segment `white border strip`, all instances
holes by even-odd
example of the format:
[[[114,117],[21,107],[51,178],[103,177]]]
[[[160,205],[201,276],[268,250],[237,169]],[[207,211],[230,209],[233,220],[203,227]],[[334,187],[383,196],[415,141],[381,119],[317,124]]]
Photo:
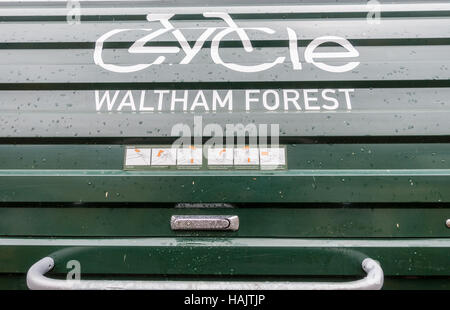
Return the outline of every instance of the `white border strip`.
[[[256,14],[269,13],[321,13],[344,12],[354,13],[355,12],[368,12],[369,8],[365,5],[350,5],[346,4],[336,5],[299,5],[293,6],[289,5],[285,6],[281,5],[273,6],[254,6],[206,7],[165,7],[115,7],[83,8],[83,2],[90,2],[92,1],[80,1],[82,15],[122,15],[126,14],[135,15],[142,15],[146,12],[159,13],[186,14],[201,14],[206,10],[208,11],[234,13],[252,13]],[[380,12],[409,12],[432,11],[450,11],[450,3],[414,3],[406,4],[380,4]],[[0,15],[5,16],[28,16],[43,15],[44,11],[46,16],[58,16],[67,14],[68,8],[37,7],[33,8],[27,8],[4,8],[0,9]],[[42,2],[38,0],[26,1],[14,1],[2,2],[2,4],[13,3],[19,3],[25,6],[27,3]],[[54,0],[50,2],[65,4],[67,1],[62,0]]]

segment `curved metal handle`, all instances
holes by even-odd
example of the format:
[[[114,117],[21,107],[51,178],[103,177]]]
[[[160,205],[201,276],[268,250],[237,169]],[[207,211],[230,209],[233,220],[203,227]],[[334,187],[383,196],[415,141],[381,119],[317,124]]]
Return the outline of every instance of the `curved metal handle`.
[[[28,288],[35,290],[110,290],[114,289],[149,290],[377,290],[382,288],[384,278],[383,271],[380,265],[375,261],[369,258],[364,259],[362,263],[362,268],[367,274],[365,278],[359,280],[347,282],[268,282],[246,281],[120,281],[98,280],[58,280],[45,277],[44,275],[54,267],[54,260],[50,257],[45,257],[31,266],[27,273],[27,282]]]

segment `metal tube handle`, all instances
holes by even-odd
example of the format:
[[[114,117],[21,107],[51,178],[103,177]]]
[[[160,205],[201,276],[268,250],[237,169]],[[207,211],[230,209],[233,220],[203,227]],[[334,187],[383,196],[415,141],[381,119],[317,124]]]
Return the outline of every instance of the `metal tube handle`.
[[[33,290],[111,290],[115,289],[128,290],[128,289],[135,290],[377,290],[382,288],[384,278],[383,271],[380,265],[372,259],[367,258],[362,261],[362,269],[368,274],[364,278],[359,280],[346,282],[280,282],[236,281],[127,281],[95,280],[61,280],[45,277],[45,274],[54,267],[54,260],[50,257],[45,257],[31,266],[27,273],[27,287]]]

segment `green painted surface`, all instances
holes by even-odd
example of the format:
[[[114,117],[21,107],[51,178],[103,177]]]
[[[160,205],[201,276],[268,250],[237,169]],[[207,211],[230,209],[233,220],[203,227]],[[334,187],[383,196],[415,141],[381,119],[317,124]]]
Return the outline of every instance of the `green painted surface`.
[[[191,208],[101,207],[68,207],[0,208],[0,236],[93,237],[144,237],[179,236],[244,237],[301,237],[348,238],[450,238],[450,229],[445,226],[446,219],[450,217],[449,209],[430,206],[423,208],[366,208],[362,209],[348,208],[327,208],[319,205],[314,208],[300,208],[293,206],[289,208]],[[235,232],[175,232],[170,229],[170,216],[175,215],[239,215],[240,229]]]
[[[126,65],[152,62],[156,57],[143,53],[129,53],[128,48],[137,40],[143,37],[143,29],[161,29],[161,23],[146,21],[145,13],[177,13],[171,21],[175,28],[179,28],[191,46],[198,40],[198,31],[187,30],[192,28],[225,27],[225,23],[217,18],[204,18],[205,5],[184,8],[180,3],[153,3],[137,8],[129,4],[118,9],[99,4],[85,8],[78,24],[67,24],[67,9],[62,7],[17,7],[13,4],[0,12],[3,35],[0,39],[0,68],[5,74],[0,75],[0,136],[10,138],[27,137],[171,137],[171,125],[181,122],[192,123],[192,115],[202,115],[205,122],[223,125],[230,123],[280,123],[281,136],[388,136],[447,135],[450,129],[448,121],[449,112],[448,95],[450,87],[449,31],[450,27],[448,4],[432,5],[428,11],[410,4],[402,8],[383,7],[380,24],[368,24],[365,11],[353,2],[345,3],[345,10],[333,3],[321,3],[309,12],[298,2],[279,3],[275,13],[273,3],[252,3],[226,6],[231,15],[239,27],[253,28],[264,26],[274,30],[271,34],[261,31],[249,31],[249,36],[255,49],[251,52],[244,52],[238,36],[231,34],[224,37],[220,46],[220,55],[225,61],[248,65],[272,62],[275,57],[286,57],[284,62],[262,72],[248,73],[237,72],[213,62],[211,55],[213,34],[207,38],[204,45],[188,65],[180,64],[183,54],[165,54],[165,62],[137,72],[119,73],[108,71],[95,64],[93,55],[96,42],[103,34],[115,29],[129,29],[106,40],[103,53],[107,63]],[[198,110],[172,114],[166,107],[162,113],[150,113],[128,108],[116,110],[127,90],[133,90],[134,101],[139,105],[141,91],[162,90],[190,90],[190,104],[199,89],[207,94],[215,90],[232,90],[235,95],[233,113],[220,109],[214,113]],[[298,90],[351,89],[352,111],[342,110],[343,94],[338,95],[340,110],[305,111],[303,99],[301,111],[285,111],[283,107],[269,112],[254,106],[249,114],[244,112],[246,90]],[[316,38],[329,35],[345,38],[358,50],[360,66],[351,71],[337,74],[323,71],[305,59],[305,48]],[[113,92],[120,90],[117,102],[111,112],[96,109],[95,90]],[[290,61],[287,28],[292,29],[298,36],[297,50],[303,70],[294,70]],[[151,40],[146,46],[180,46],[170,31]],[[319,49],[325,53],[339,50],[334,46],[324,45]],[[334,65],[342,64],[342,60],[331,59],[326,63]],[[165,95],[164,106],[168,106],[169,95]],[[273,98],[269,98],[270,105],[274,104]]]
[[[344,279],[363,277],[359,262],[366,256],[379,260],[386,274],[385,289],[412,288],[450,289],[450,230],[443,224],[450,216],[450,146],[449,142],[450,84],[450,7],[448,3],[428,4],[426,10],[410,4],[395,10],[383,4],[380,25],[367,24],[365,9],[355,6],[355,1],[317,2],[317,6],[304,7],[302,1],[285,1],[274,7],[270,1],[262,0],[257,5],[248,1],[235,1],[226,8],[240,27],[270,27],[276,31],[271,35],[258,31],[248,32],[255,50],[246,54],[237,36],[228,34],[220,45],[220,55],[225,59],[245,65],[268,62],[279,56],[287,57],[285,62],[263,72],[243,74],[213,63],[210,37],[188,66],[179,64],[184,54],[168,55],[164,64],[133,73],[119,74],[105,70],[94,63],[93,54],[96,40],[110,30],[120,28],[160,28],[161,24],[146,22],[146,12],[166,13],[169,8],[177,14],[171,23],[182,30],[192,47],[199,34],[187,30],[191,27],[224,27],[224,21],[202,18],[203,4],[199,0],[196,7],[184,8],[181,3],[154,2],[138,7],[105,8],[103,4],[84,4],[80,25],[68,25],[66,3],[50,7],[3,5],[0,10],[0,243],[0,288],[24,288],[24,272],[39,259],[50,254],[58,260],[54,275],[64,276],[67,260],[78,259],[82,264],[82,272],[94,278],[208,277],[294,279],[309,277]],[[282,171],[123,171],[123,155],[125,145],[172,143],[172,125],[182,123],[192,126],[194,115],[203,117],[203,124],[279,124],[282,143],[288,147],[288,170]],[[201,90],[209,99],[214,91],[233,93],[233,111],[170,111],[170,97],[163,98],[161,111],[145,112],[128,107],[118,112],[118,106],[129,89],[138,104],[141,91],[146,91],[147,104],[157,103],[150,95],[156,90],[189,92],[189,102]],[[300,93],[306,89],[352,89],[350,110],[342,93],[336,95],[340,107],[334,111],[326,110],[318,95],[317,110],[307,111],[304,100],[299,101],[302,110],[287,109],[282,102],[276,111],[269,112],[258,103],[248,112],[245,108],[246,89],[281,93],[294,89]],[[355,70],[337,74],[324,71],[304,60],[305,47],[315,38],[327,35],[342,36],[358,50],[360,64]],[[169,229],[169,216],[176,214],[225,214],[238,214],[242,225],[238,232],[176,233]],[[141,30],[130,30],[107,40],[103,52],[105,60],[121,65],[150,62],[155,55],[130,54],[127,49],[144,34]],[[178,202],[218,202],[237,203],[237,208],[220,209],[172,208]],[[287,26],[298,35],[297,50],[304,69],[294,70],[289,59]],[[110,111],[105,107],[96,109],[95,90],[101,94],[118,91],[118,100]],[[172,34],[166,33],[147,44],[155,46],[179,46]],[[344,139],[355,138],[378,138],[377,143],[347,143]],[[317,138],[336,138],[337,144],[315,143]],[[337,51],[336,46],[320,46],[322,52]],[[208,7],[224,5],[221,1],[211,0]],[[411,138],[408,143],[391,138]]]
[[[31,202],[200,202],[282,203],[301,202],[432,202],[450,202],[450,194],[448,190],[449,170],[366,171],[330,170],[321,172],[292,170],[280,172],[245,171],[223,172],[184,171],[154,172],[92,171],[23,171],[1,171],[0,176],[7,181],[2,186],[2,201]]]
[[[306,275],[310,276],[329,275],[338,276],[363,275],[360,263],[366,256],[380,261],[386,276],[450,276],[450,239],[392,239],[362,240],[269,238],[146,238],[124,239],[38,239],[28,238],[24,239],[2,238],[0,242],[0,258],[3,263],[0,267],[0,273],[17,273],[24,272],[35,262],[44,256],[53,256],[56,261],[55,273],[67,272],[66,265],[69,260],[75,259],[79,261],[85,273],[105,274],[216,275]]]
[[[356,173],[358,169],[405,169],[450,169],[450,145],[445,143],[358,143],[336,144],[299,144],[288,144],[287,160],[289,169],[317,169],[321,170],[332,169],[354,169]],[[8,173],[4,170],[29,169],[29,171],[36,170],[51,170],[55,169],[80,171],[81,170],[123,170],[124,146],[112,144],[108,145],[77,144],[73,145],[69,144],[54,145],[48,144],[0,144],[0,174]],[[165,143],[137,143],[141,145],[160,145]],[[170,140],[165,144],[170,144]]]
[[[211,170],[199,171],[173,170],[145,171],[123,171],[124,147],[118,145],[0,145],[0,177],[5,181],[0,184],[0,200],[6,202],[160,202],[274,202],[278,203],[289,202],[431,202],[437,203],[450,201],[450,193],[448,189],[450,153],[450,147],[444,143],[423,144],[289,144],[287,150],[288,171],[215,171]]]

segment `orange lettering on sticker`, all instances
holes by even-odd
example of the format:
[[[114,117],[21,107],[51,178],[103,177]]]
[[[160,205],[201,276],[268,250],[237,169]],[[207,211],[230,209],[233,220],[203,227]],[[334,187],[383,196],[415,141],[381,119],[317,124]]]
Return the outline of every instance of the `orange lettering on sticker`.
[[[158,155],[157,153],[157,157],[160,157],[161,155],[164,151],[163,150],[159,150]]]
[[[140,150],[139,149],[135,149],[135,152],[140,152]]]
[[[264,155],[268,155],[268,152],[263,152],[260,154]]]
[[[195,163],[194,162],[194,159],[192,157],[190,160],[191,164]]]
[[[248,158],[248,162],[250,163],[250,158]]]
[[[226,152],[226,149],[222,149],[219,153],[219,155],[220,155],[225,152]]]

